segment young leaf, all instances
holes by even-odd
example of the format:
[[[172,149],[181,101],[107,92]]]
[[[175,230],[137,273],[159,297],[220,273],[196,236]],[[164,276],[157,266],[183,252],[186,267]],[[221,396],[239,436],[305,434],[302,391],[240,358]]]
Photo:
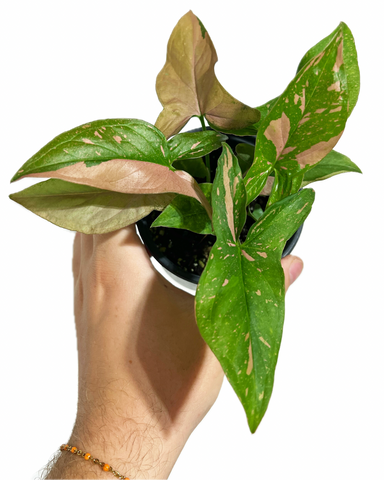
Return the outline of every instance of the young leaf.
[[[202,205],[193,198],[182,195],[177,195],[174,199],[152,224],[151,227],[155,227],[162,226],[172,228],[179,228],[202,234],[213,234],[211,220]],[[211,199],[212,183],[206,183],[204,184],[200,184],[200,187],[210,204]]]
[[[274,169],[276,177],[284,187],[280,189],[277,181],[272,190],[272,194],[275,201],[292,193],[300,187],[300,176],[316,164],[331,151],[341,136],[350,113],[350,94],[355,95],[355,72],[358,68],[356,60],[348,56],[349,68],[346,69],[343,48],[344,42],[348,43],[348,31],[342,23],[335,31],[331,40],[322,51],[312,58],[299,72],[279,98],[260,126],[256,141],[254,162],[245,178],[249,203],[257,196],[263,187],[270,172]]]
[[[281,266],[281,256],[285,243],[301,224],[309,213],[314,199],[314,192],[308,188],[273,205],[250,230],[247,240],[242,244],[232,235],[233,225],[245,209],[245,203],[234,201],[234,190],[228,188],[234,175],[229,168],[226,173],[222,162],[217,166],[222,175],[215,178],[212,192],[213,224],[217,239],[210,253],[209,260],[203,272],[197,289],[195,306],[197,322],[202,336],[220,362],[227,377],[243,405],[247,416],[250,432],[255,432],[267,408],[271,396],[277,359],[281,340],[284,316],[284,273]],[[240,189],[243,182],[240,174],[238,182]]]
[[[85,162],[81,162],[53,171],[47,171],[40,173],[32,173],[25,176],[31,177],[56,178],[70,182],[120,193],[141,194],[178,193],[196,198],[206,209],[209,216],[211,213],[211,207],[195,180],[187,173],[183,171],[172,171],[166,166],[143,161],[114,159],[99,164],[91,167],[87,167]]]
[[[164,136],[159,130],[145,121],[133,119],[109,119],[95,121],[79,126],[56,137],[29,159],[14,176],[11,181],[15,181],[24,176],[34,173],[38,173],[56,170],[83,161],[88,167],[100,164],[102,162],[117,158],[122,159],[139,160],[145,162],[150,162],[171,167],[168,145]]]
[[[178,160],[187,159],[200,158],[221,147],[221,143],[227,139],[227,136],[211,130],[206,131],[181,133],[171,138],[168,142],[170,153],[170,159],[171,163]]]
[[[96,234],[107,233],[119,229],[136,222],[154,210],[162,210],[174,199],[174,194],[168,193],[143,195],[119,193],[67,182],[62,180],[50,179],[50,180],[36,184],[24,190],[10,195],[11,199],[43,218],[63,228],[89,234]]]
[[[181,170],[185,171],[195,178],[206,178],[207,174],[207,168],[202,158],[192,158],[194,159],[178,160],[174,161],[173,166],[177,170]]]
[[[256,204],[251,212],[251,210],[250,209],[248,213],[255,221],[259,221],[259,220],[264,213],[264,212],[261,206]]]
[[[320,181],[341,173],[352,172],[362,173],[358,166],[354,163],[346,156],[334,150],[333,150],[325,156],[320,162],[307,172],[305,173],[302,185],[303,187],[313,182]]]
[[[251,166],[253,162],[254,154],[255,147],[251,145],[243,143],[238,143],[240,144],[237,144],[235,149],[239,164],[243,175],[248,171]]]
[[[214,66],[217,61],[217,54],[208,33],[201,22],[190,10],[189,12],[180,19],[173,31],[168,42],[166,64],[157,76],[156,89],[158,97],[164,108],[156,121],[156,125],[168,138],[179,132],[192,116],[205,116],[212,128],[224,132],[230,132],[244,135],[254,133],[253,124],[259,120],[259,113],[256,109],[248,107],[231,96],[219,83],[214,72]]]

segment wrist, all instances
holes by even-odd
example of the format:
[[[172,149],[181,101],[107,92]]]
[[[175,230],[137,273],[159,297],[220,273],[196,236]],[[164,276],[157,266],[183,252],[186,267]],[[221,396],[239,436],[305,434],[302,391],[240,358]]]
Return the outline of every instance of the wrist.
[[[167,479],[184,445],[181,441],[178,445],[173,440],[173,444],[159,436],[156,429],[147,425],[138,425],[132,421],[123,423],[130,425],[128,429],[121,426],[117,429],[100,426],[98,431],[85,425],[76,424],[67,445],[74,446],[83,453],[88,453],[92,456],[87,460],[80,454],[73,453],[69,451],[62,451],[46,479],[83,478],[112,479],[118,477],[110,471],[104,471],[102,467],[104,463],[110,466],[116,472],[124,477],[138,479],[142,478]],[[93,457],[97,462],[92,461]]]

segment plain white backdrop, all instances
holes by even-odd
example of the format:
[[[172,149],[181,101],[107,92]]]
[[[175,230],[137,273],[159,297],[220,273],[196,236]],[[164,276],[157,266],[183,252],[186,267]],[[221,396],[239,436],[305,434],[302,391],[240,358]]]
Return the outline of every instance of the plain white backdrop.
[[[382,56],[383,38],[377,1],[368,0],[355,6],[350,0],[299,1],[147,1],[111,0],[23,1],[4,2],[0,15],[1,57],[1,269],[2,283],[1,410],[2,476],[33,480],[55,450],[69,438],[76,414],[77,390],[77,354],[74,324],[71,264],[73,233],[50,224],[8,199],[8,195],[35,182],[26,180],[10,185],[9,180],[22,164],[57,134],[89,121],[107,118],[139,118],[154,123],[161,108],[155,92],[155,78],[165,62],[167,39],[180,17],[190,9],[201,18],[215,45],[220,60],[215,68],[219,80],[231,94],[248,105],[257,106],[281,93],[294,75],[298,63],[305,51],[331,32],[343,20],[355,35],[361,72],[361,89],[359,101],[336,149],[349,156],[363,171],[363,175],[348,173],[314,185],[317,198],[294,253],[304,258],[304,273],[287,294],[285,326],[272,398],[267,412],[257,432],[251,436],[240,401],[226,380],[215,406],[191,436],[171,475],[171,480],[213,479],[298,480],[383,479],[384,382],[383,271],[383,151],[382,147],[383,77]],[[198,125],[190,121],[188,129]]]

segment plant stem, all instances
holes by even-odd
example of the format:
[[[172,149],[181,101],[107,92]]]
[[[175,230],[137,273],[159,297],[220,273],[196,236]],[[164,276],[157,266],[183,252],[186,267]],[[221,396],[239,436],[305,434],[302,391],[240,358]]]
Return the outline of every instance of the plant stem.
[[[206,179],[207,183],[210,183],[211,181],[210,161],[210,156],[208,153],[204,158],[207,171]],[[199,117],[202,126],[202,130],[206,132],[206,128],[204,120],[204,116],[203,115]]]

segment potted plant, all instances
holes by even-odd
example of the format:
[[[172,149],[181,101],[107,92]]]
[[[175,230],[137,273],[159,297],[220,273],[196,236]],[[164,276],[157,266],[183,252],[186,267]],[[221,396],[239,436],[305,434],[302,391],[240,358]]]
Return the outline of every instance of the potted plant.
[[[40,216],[61,227],[89,234],[107,233],[137,222],[155,211],[161,212],[152,227],[188,230],[203,238],[210,235],[214,240],[209,248],[205,248],[195,300],[196,320],[202,336],[219,360],[228,379],[244,407],[251,432],[255,432],[266,410],[271,396],[284,319],[284,276],[280,261],[284,246],[308,216],[314,200],[314,191],[306,185],[343,172],[360,171],[347,157],[333,150],[357,101],[359,89],[359,72],[353,36],[344,22],[306,53],[298,67],[297,74],[281,95],[257,108],[248,107],[235,99],[221,86],[213,71],[218,56],[203,23],[189,11],[177,24],[170,38],[165,66],[158,75],[156,87],[163,109],[154,125],[135,119],[114,119],[93,121],[59,135],[30,158],[15,174],[12,181],[27,177],[50,178],[9,197]],[[179,133],[193,115],[199,117],[202,125],[201,131]],[[234,136],[245,138],[232,148],[227,142]]]

